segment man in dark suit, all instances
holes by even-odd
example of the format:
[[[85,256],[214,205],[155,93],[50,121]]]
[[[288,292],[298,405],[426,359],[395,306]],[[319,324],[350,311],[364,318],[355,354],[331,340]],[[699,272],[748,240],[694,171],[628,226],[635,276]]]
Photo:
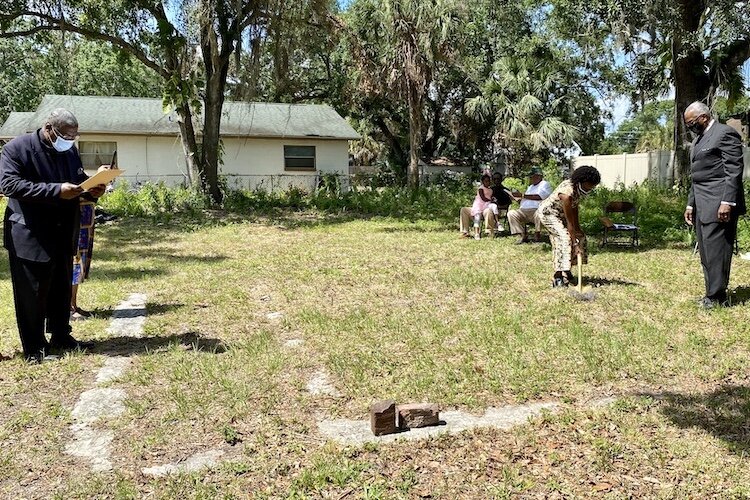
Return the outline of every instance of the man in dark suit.
[[[0,190],[9,198],[4,220],[3,244],[8,251],[18,327],[24,354],[29,362],[40,362],[55,358],[48,354],[50,349],[71,349],[83,347],[71,334],[69,322],[72,272],[72,258],[77,240],[79,211],[79,196],[85,191],[78,185],[87,178],[74,143],[78,136],[78,123],[73,114],[64,109],[55,109],[40,129],[13,139],[4,147],[0,159]],[[87,191],[94,197],[102,196],[105,187],[101,185]],[[45,328],[52,334],[49,343],[45,337]]]
[[[688,106],[684,113],[685,125],[697,136],[692,144],[691,157],[691,168],[692,184],[684,217],[687,224],[695,226],[702,267],[704,274],[706,293],[700,304],[702,308],[709,309],[726,305],[727,293],[733,249],[739,215],[747,213],[742,179],[744,166],[741,137],[734,129],[715,120],[707,106],[699,101]]]

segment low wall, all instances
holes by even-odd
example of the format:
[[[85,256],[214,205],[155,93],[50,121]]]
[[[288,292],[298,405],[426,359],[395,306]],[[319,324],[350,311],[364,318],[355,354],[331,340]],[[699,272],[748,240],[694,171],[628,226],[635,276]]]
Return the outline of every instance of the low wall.
[[[602,185],[611,188],[620,182],[626,185],[639,184],[646,180],[650,180],[659,184],[668,186],[673,183],[673,151],[653,151],[652,152],[631,154],[582,156],[573,159],[573,168],[585,165],[590,165],[598,169],[602,178]],[[750,148],[744,148],[744,159],[745,167],[743,177],[746,180],[750,179]]]

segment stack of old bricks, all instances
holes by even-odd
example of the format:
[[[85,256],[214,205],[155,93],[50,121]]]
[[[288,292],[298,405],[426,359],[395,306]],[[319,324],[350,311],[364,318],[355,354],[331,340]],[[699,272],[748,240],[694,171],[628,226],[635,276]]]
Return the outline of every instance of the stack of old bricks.
[[[370,420],[372,433],[377,436],[390,434],[415,428],[430,426],[440,424],[438,404],[426,403],[407,404],[397,405],[393,400],[385,400],[373,403],[370,408]]]

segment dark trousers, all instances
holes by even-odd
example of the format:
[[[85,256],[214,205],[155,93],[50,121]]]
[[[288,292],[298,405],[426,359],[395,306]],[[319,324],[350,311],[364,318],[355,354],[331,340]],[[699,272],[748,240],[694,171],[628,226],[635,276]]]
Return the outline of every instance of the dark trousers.
[[[72,257],[61,257],[46,263],[32,262],[9,254],[10,270],[13,288],[17,323],[24,354],[29,357],[49,347],[45,337],[45,318],[47,329],[53,338],[62,338],[70,333],[69,319],[70,311],[72,268]]]
[[[695,226],[698,245],[704,276],[706,292],[706,297],[713,300],[724,301],[727,297],[726,293],[728,287],[734,243],[737,231],[738,218],[734,217],[728,222],[724,223],[719,222],[704,224],[696,222]]]

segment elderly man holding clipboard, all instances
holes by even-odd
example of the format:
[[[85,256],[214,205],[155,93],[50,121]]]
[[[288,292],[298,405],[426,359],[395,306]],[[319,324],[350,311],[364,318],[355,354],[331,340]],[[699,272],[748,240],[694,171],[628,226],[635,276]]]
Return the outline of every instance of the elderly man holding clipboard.
[[[82,185],[87,178],[74,142],[78,139],[78,121],[70,111],[60,108],[52,111],[39,130],[12,139],[3,149],[0,159],[0,189],[8,199],[4,220],[4,247],[8,250],[18,329],[25,358],[33,364],[56,359],[48,354],[51,349],[72,349],[84,347],[72,336],[69,322],[73,255],[75,251],[79,228],[79,198],[86,191],[94,200],[104,194],[105,184]],[[48,342],[45,336],[45,330],[52,334]]]

